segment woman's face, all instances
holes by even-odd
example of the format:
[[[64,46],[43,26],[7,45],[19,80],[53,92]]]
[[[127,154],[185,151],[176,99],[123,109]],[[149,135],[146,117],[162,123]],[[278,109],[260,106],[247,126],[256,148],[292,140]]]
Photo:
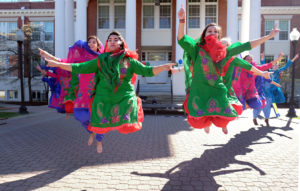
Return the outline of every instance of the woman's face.
[[[247,56],[245,59],[247,62],[251,64],[253,60],[254,59],[250,56]]]
[[[218,27],[216,26],[211,26],[207,28],[206,32],[205,37],[211,35],[212,35],[217,39],[218,39],[219,33]]]
[[[114,52],[120,50],[120,46],[122,42],[121,41],[117,35],[110,35],[107,41],[108,49],[111,51],[109,52]]]
[[[96,51],[97,51],[97,40],[92,38],[90,40],[89,38],[88,45],[89,46],[91,50]]]

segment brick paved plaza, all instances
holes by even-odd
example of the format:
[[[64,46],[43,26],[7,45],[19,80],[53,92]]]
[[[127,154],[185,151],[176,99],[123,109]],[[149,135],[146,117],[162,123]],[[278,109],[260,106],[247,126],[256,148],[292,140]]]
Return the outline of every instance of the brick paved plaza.
[[[196,130],[189,127],[184,116],[158,115],[146,115],[142,130],[136,133],[125,135],[114,132],[106,134],[103,141],[103,153],[100,155],[96,153],[96,143],[89,147],[87,145],[88,135],[80,124],[72,117],[66,121],[64,114],[59,114],[45,106],[28,107],[31,114],[8,119],[6,125],[0,125],[0,191],[13,190],[60,190],[65,191],[72,190],[76,191],[105,190],[168,190],[241,191],[298,191],[298,176],[299,136],[300,120],[295,119],[291,120],[283,116],[287,113],[287,109],[279,109],[282,117],[270,121],[271,127],[264,126],[263,120],[259,120],[260,126],[254,126],[252,122],[252,111],[248,110],[244,112],[241,118],[231,123],[228,128],[230,134],[224,135],[220,129],[212,126],[210,134],[205,134],[204,130]]]

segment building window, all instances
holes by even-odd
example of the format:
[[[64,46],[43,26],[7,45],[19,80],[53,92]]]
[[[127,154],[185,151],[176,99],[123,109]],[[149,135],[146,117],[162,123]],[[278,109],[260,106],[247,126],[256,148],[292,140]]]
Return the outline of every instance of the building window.
[[[31,40],[34,41],[53,41],[54,37],[54,27],[53,22],[32,22],[31,25],[32,30],[31,35]]]
[[[210,23],[216,23],[217,13],[217,6],[215,5],[206,5],[205,8],[205,25],[209,24]]]
[[[272,55],[265,55],[265,63],[269,63],[273,61],[274,60],[274,56]]]
[[[0,90],[0,99],[5,99],[6,97],[6,91],[4,90]]]
[[[7,65],[5,59],[6,61],[5,57],[6,59],[6,55],[0,55],[0,76],[3,76],[3,74],[6,74],[7,69]]]
[[[196,5],[191,4],[189,5],[189,9],[188,26],[190,28],[200,28],[200,5],[194,4]]]
[[[280,30],[279,35],[277,35],[273,38],[269,40],[282,40],[286,41],[289,40],[289,20],[266,20],[265,23],[265,35],[268,35],[272,30],[276,23]]]
[[[279,23],[280,32],[279,33],[279,40],[289,40],[288,36],[289,34],[289,22],[286,20],[280,20]]]
[[[18,99],[18,91],[12,90],[8,90],[8,98],[9,100],[13,100]]]
[[[268,35],[272,30],[274,26],[275,22],[273,21],[265,21],[265,35]],[[273,38],[269,40],[274,40],[274,38]]]
[[[109,29],[113,28],[120,29],[125,29],[126,25],[126,0],[99,0],[98,9],[98,28],[101,29]]]
[[[99,6],[98,13],[99,11],[98,26],[101,29],[108,29],[109,27],[109,6]]]
[[[16,31],[18,30],[17,26],[17,22],[0,22],[0,40],[5,40],[3,39],[12,40],[16,40]]]
[[[115,17],[114,28],[125,28],[125,22],[126,24],[125,17],[125,6],[115,6]]]
[[[218,1],[216,0],[189,0],[188,3],[188,27],[191,28],[197,28],[197,29],[201,28],[205,28],[205,24],[206,25],[210,23],[217,23],[218,11]]]
[[[159,13],[159,28],[171,28],[171,0],[160,0]]]
[[[45,41],[53,41],[53,35],[54,29],[53,22],[44,22],[45,39]]]
[[[154,28],[154,5],[146,5],[144,6],[143,7],[143,28]]]

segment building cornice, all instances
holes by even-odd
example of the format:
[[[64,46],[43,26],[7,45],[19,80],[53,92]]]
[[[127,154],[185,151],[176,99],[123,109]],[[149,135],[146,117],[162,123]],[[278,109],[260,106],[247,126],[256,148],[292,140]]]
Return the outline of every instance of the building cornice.
[[[54,17],[55,15],[55,10],[53,9],[28,9],[23,10],[17,9],[12,10],[6,9],[8,10],[0,10],[0,17],[17,17],[21,16],[34,17]]]
[[[300,6],[264,6],[262,7],[261,8],[261,14],[276,14],[274,15],[282,14],[286,14],[291,15],[296,14],[300,14]],[[242,9],[240,6],[238,9],[238,14],[242,14]]]

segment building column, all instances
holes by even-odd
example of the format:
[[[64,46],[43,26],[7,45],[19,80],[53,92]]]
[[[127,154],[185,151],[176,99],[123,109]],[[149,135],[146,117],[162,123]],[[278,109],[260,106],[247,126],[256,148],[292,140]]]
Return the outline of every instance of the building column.
[[[238,0],[228,0],[227,3],[227,37],[230,37],[232,40],[232,42],[237,42],[238,38]]]
[[[180,72],[173,75],[172,76],[172,81],[173,91],[173,95],[185,95],[185,83],[184,72]],[[184,8],[187,15],[186,2],[185,0],[177,0],[176,3],[176,40],[178,35],[179,21],[178,15],[177,13],[181,7],[182,4]],[[175,62],[179,62],[179,60],[183,60],[183,49],[178,45],[180,44],[176,43],[176,58]],[[186,16],[186,22],[188,22],[187,20],[188,18],[186,14]],[[183,67],[183,63],[179,66]],[[185,30],[186,32],[186,29]]]
[[[79,40],[83,40],[86,41],[87,39],[87,2],[88,4],[87,0],[76,0],[76,28],[75,37],[75,41]]]
[[[64,21],[65,13],[65,2],[61,0],[55,0],[55,56],[61,58],[65,58],[66,54],[65,53],[65,19]]]
[[[74,35],[75,31],[74,26],[74,1],[72,0],[65,0],[65,18],[64,16],[65,22],[65,49],[66,53],[68,52],[68,48],[74,44]]]
[[[126,3],[126,35],[125,39],[128,46],[130,50],[135,50],[136,48],[136,1],[132,0],[127,0]]]
[[[250,27],[250,40],[252,40],[257,39],[261,37],[261,10],[261,0],[254,0],[256,1],[251,1],[250,9],[250,18],[251,18],[250,22],[250,26],[256,26],[254,27]],[[259,65],[260,61],[260,46],[258,46],[250,51],[250,52],[253,56],[253,60],[255,60]]]
[[[241,40],[242,42],[246,42],[249,41],[250,25],[250,0],[242,0],[242,13],[241,30]],[[257,25],[261,25],[260,24],[259,22],[258,24],[254,25],[256,27]]]

